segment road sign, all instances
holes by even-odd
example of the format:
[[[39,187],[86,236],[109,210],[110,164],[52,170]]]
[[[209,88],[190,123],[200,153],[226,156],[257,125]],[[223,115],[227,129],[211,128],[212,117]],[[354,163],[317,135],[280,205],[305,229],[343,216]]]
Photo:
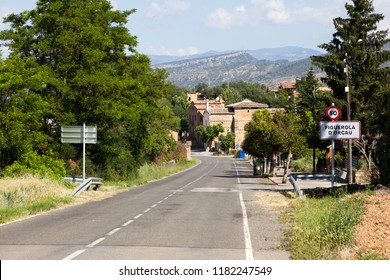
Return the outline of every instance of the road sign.
[[[321,140],[336,140],[355,139],[359,139],[361,134],[360,131],[361,131],[360,126],[360,121],[333,121],[329,122],[320,122],[320,136]]]
[[[97,127],[95,126],[85,126],[85,130],[83,134],[83,126],[64,126],[62,127],[61,128],[61,139],[62,143],[66,143],[83,144],[81,143],[90,144],[96,144],[97,142]]]
[[[338,119],[341,115],[341,110],[336,106],[331,106],[326,109],[326,115],[329,120],[334,121]]]
[[[62,143],[66,143],[83,144],[83,182],[85,182],[85,166],[86,148],[86,144],[96,144],[97,142],[97,127],[95,126],[85,126],[85,124],[82,125],[84,126],[65,126],[61,127],[61,139]]]

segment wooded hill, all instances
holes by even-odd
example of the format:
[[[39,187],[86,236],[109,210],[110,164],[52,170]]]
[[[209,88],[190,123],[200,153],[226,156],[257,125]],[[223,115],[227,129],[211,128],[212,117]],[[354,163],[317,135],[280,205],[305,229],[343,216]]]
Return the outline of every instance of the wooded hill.
[[[241,80],[250,83],[257,83],[264,84],[268,86],[275,85],[282,81],[293,81],[298,77],[305,75],[313,65],[310,58],[295,61],[283,60],[258,60],[250,54],[243,51],[225,54],[206,57],[191,59],[156,65],[154,67],[167,70],[170,74],[168,80],[179,87],[191,88],[200,83],[205,83],[211,86],[215,86],[226,82],[237,81]],[[320,73],[319,68],[314,67],[314,73]]]

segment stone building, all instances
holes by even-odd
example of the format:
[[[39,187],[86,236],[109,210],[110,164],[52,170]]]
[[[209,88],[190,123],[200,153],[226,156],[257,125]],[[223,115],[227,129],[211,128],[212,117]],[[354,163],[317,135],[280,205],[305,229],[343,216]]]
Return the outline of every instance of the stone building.
[[[258,110],[263,109],[267,109],[270,107],[266,104],[259,103],[255,102],[251,102],[253,101],[246,99],[240,102],[228,105],[227,108],[234,114],[233,123],[233,131],[236,137],[235,143],[236,141],[236,147],[240,147],[245,137],[245,128],[244,130],[246,124],[251,121],[253,113]]]
[[[224,133],[231,132],[235,133],[236,138],[236,142],[235,146],[239,148],[244,140],[245,134],[245,126],[252,118],[253,113],[257,110],[262,109],[267,109],[273,112],[278,109],[271,109],[267,104],[257,103],[247,99],[240,102],[225,106],[225,103],[220,97],[215,100],[211,100],[199,98],[200,94],[188,94],[189,98],[191,98],[191,105],[189,108],[189,138],[192,142],[192,147],[203,147],[203,144],[195,132],[195,128],[199,125],[203,125],[210,126],[220,124],[224,127]]]
[[[195,128],[199,125],[204,125],[204,116],[206,109],[212,110],[225,109],[225,103],[221,98],[214,100],[209,100],[199,93],[189,93],[188,96],[190,102],[191,100],[191,104],[188,110],[189,124],[189,135],[188,140],[192,142],[192,147],[198,148],[203,147],[203,143],[195,132]],[[213,120],[211,125],[215,124]]]

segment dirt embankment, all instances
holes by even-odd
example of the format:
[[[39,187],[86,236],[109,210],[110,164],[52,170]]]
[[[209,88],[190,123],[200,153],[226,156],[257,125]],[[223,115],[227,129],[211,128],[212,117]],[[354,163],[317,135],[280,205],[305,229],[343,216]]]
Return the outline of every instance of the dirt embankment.
[[[390,190],[383,190],[377,192],[375,196],[370,196],[367,198],[366,211],[361,222],[358,226],[356,232],[356,253],[374,253],[379,254],[381,258],[390,259]]]

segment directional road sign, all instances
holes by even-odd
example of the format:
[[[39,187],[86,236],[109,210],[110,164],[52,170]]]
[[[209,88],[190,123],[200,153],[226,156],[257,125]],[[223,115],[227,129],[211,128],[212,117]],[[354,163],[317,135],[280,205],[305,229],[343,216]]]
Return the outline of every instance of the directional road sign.
[[[65,126],[61,127],[61,139],[62,143],[68,143],[83,144],[81,143],[90,144],[96,144],[97,142],[97,127],[95,126],[85,126],[85,130],[83,133],[83,126]]]

